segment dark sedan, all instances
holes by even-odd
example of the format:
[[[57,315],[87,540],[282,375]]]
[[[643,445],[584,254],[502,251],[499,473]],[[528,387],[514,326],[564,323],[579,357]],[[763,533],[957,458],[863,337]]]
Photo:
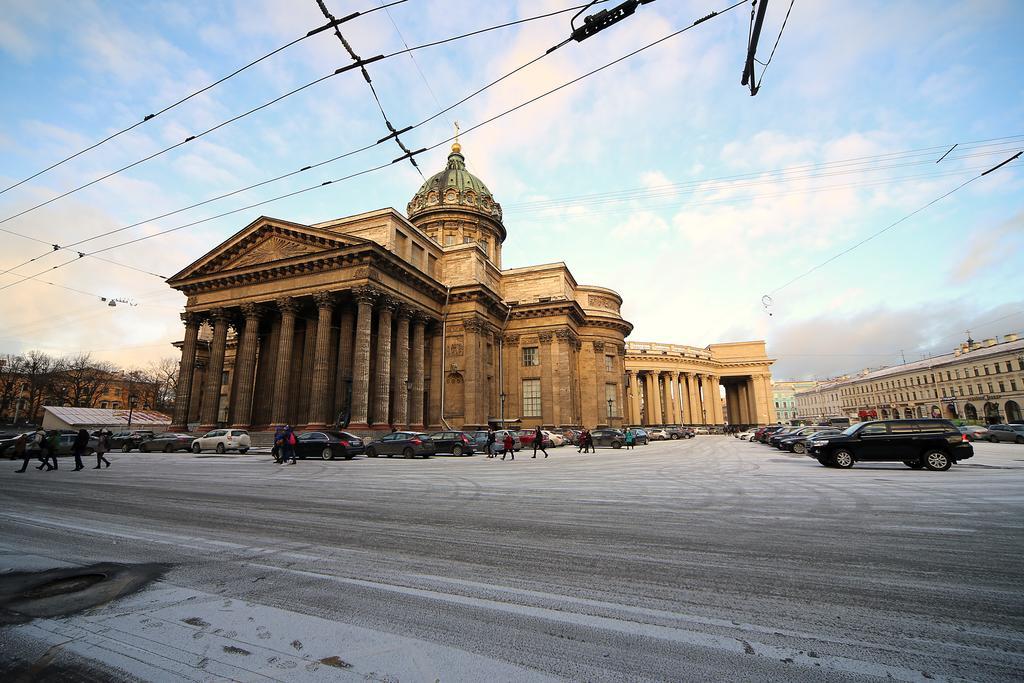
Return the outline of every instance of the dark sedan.
[[[414,432],[394,432],[368,444],[366,448],[366,456],[371,457],[401,455],[407,458],[418,456],[428,458],[436,452],[434,443],[427,434]]]
[[[350,461],[354,456],[364,453],[364,444],[362,438],[346,432],[304,432],[296,435],[295,454],[297,458],[319,458],[325,460],[332,460],[339,457]]]
[[[768,443],[782,450],[784,449],[782,443],[788,440],[797,438],[819,431],[823,431],[830,428],[826,426],[803,426],[805,427],[794,428],[785,432],[781,431],[774,434],[770,437]]]
[[[625,442],[625,435],[622,431],[615,429],[599,429],[591,431],[592,438],[595,447],[611,447],[615,449],[621,448]]]
[[[818,431],[806,432],[801,434],[790,436],[781,440],[778,446],[780,450],[786,450],[798,454],[805,454],[807,441],[813,439],[841,435],[842,431],[833,429],[821,429]]]
[[[988,440],[990,433],[988,428],[982,426],[972,425],[963,425],[958,428],[962,435],[963,434],[971,441],[984,440]]]
[[[166,432],[155,435],[152,439],[142,441],[139,445],[140,452],[160,452],[169,453],[177,451],[191,451],[191,447],[195,437],[188,434]]]
[[[109,446],[111,450],[115,450],[120,449],[122,452],[127,453],[140,447],[141,442],[152,439],[156,434],[150,430],[133,430],[114,433],[109,437]]]
[[[475,444],[472,436],[465,432],[459,431],[444,431],[433,433],[429,435],[430,440],[434,442],[435,452],[440,453],[451,454],[456,456],[471,455],[475,452]]]

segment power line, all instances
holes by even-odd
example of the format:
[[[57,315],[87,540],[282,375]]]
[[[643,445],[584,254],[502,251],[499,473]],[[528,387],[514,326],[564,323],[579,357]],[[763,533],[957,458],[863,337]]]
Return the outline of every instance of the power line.
[[[979,179],[991,172],[1021,156],[1022,152],[1019,152],[1010,158],[996,166],[978,175],[973,176],[952,189],[935,198],[918,208],[872,234],[797,276],[771,291],[770,295],[778,292],[835,260],[856,249],[916,215]]]
[[[739,1],[720,10],[712,12],[687,26],[649,43],[622,56],[491,117],[463,131],[466,134],[490,124],[510,114],[624,61],[640,53],[682,34],[711,19],[721,15],[743,4],[746,0]],[[380,170],[404,159],[400,156],[390,162],[352,173],[337,179],[327,181],[205,218],[89,252],[90,255],[109,251],[153,238],[283,199],[295,196]],[[54,266],[49,269],[32,275],[24,276],[20,280],[0,286],[0,291],[75,262],[77,258]],[[455,139],[452,135],[432,145],[413,152],[415,155],[435,149]],[[545,55],[526,63],[531,64]],[[516,70],[502,77],[506,78]],[[517,69],[525,68],[526,64]]]
[[[190,205],[86,238],[67,245],[50,244],[48,241],[2,228],[0,230],[10,234],[51,246],[51,250],[0,272],[0,274],[9,273],[61,250],[69,250],[82,244],[164,218],[302,173],[368,150],[389,140],[390,135],[377,141],[296,170],[203,200]],[[470,93],[461,99],[407,128],[401,132],[406,132],[421,127],[472,99],[491,88],[548,56],[550,50],[517,67]],[[580,7],[572,7],[536,16],[499,25],[498,28],[568,12]],[[448,39],[427,44],[428,46],[437,45],[454,39]],[[475,35],[491,29],[483,29],[465,35]]]
[[[357,61],[291,90],[270,100],[219,123],[207,129],[189,136],[183,140],[60,194],[0,220],[1,225],[80,191],[127,170],[158,157],[283,100],[291,96],[343,73],[359,68],[365,73],[364,65],[388,59],[417,50],[481,34],[490,31],[549,17],[580,9],[576,6],[497,25],[477,30],[442,40]],[[391,135],[407,132],[406,130],[394,131]],[[3,232],[12,232],[0,227]],[[409,159],[416,155],[409,153]]]
[[[787,23],[794,4],[795,0],[791,0],[783,22],[767,61],[763,65],[762,73],[758,79],[757,88],[759,90],[765,73],[772,60],[773,57]]]
[[[308,32],[304,35],[293,40],[249,62],[241,67],[209,84],[156,111],[145,116],[140,120],[74,153],[11,185],[0,190],[0,194],[7,192],[87,152],[92,150],[178,106],[201,94],[206,92],[255,65],[323,31],[356,18],[388,7],[406,2],[408,0],[393,0],[395,1],[361,12],[355,12],[339,20],[333,19],[329,23]]]

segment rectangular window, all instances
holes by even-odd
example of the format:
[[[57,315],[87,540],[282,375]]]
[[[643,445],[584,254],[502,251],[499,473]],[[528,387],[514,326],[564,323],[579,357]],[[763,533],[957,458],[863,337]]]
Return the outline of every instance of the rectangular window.
[[[997,362],[994,365],[994,373],[999,374],[1001,370],[1000,369],[1000,364],[1001,363]]]
[[[432,277],[436,277],[436,271],[437,257],[431,254],[428,254],[427,259],[427,274]]]
[[[986,364],[986,366],[983,366],[984,372],[985,375],[989,375],[989,368]]]
[[[999,391],[1001,392],[1005,392],[1005,384],[1003,381],[999,381],[998,386],[999,384]]]
[[[1011,378],[1010,383],[1011,391],[1017,391],[1017,385],[1016,380],[1012,379]]]
[[[539,366],[539,360],[538,347],[524,347],[522,350],[522,365],[525,367]]]
[[[977,390],[978,394],[983,394],[984,392],[984,390],[982,384],[978,383],[980,384],[977,384]]]
[[[444,236],[444,245],[447,246],[455,245],[457,240],[457,235],[453,233],[449,233]]]
[[[424,268],[424,255],[425,251],[423,247],[417,244],[413,243],[412,247],[411,264],[417,268],[423,270]]]
[[[617,396],[617,385],[613,383],[606,384],[605,400],[605,404],[608,408],[608,417],[618,417]]]
[[[988,382],[987,385],[989,394],[990,393],[994,393],[994,387],[992,382]]]
[[[605,355],[605,372],[614,372],[614,362],[615,356],[609,355]]]
[[[541,416],[541,384],[539,379],[522,380],[522,408],[524,416],[536,417]]]
[[[974,374],[975,377],[980,376],[980,373],[978,368],[976,367],[973,368]]]
[[[395,253],[404,259],[409,259],[408,250],[408,236],[399,231],[396,231],[396,236]]]

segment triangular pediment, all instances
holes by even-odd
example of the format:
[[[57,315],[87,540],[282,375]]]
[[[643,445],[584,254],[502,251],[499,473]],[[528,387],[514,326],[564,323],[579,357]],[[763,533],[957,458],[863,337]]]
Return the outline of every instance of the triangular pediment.
[[[171,285],[186,279],[268,266],[303,257],[313,257],[320,253],[335,251],[344,247],[367,243],[364,239],[349,235],[334,233],[315,227],[261,217],[168,280]]]

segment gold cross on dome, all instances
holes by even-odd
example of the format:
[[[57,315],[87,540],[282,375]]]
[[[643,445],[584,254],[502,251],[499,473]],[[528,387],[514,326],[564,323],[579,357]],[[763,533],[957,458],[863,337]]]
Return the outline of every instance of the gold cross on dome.
[[[455,138],[454,142],[457,144],[459,141],[459,136],[460,128],[458,120],[454,121],[455,134]]]

